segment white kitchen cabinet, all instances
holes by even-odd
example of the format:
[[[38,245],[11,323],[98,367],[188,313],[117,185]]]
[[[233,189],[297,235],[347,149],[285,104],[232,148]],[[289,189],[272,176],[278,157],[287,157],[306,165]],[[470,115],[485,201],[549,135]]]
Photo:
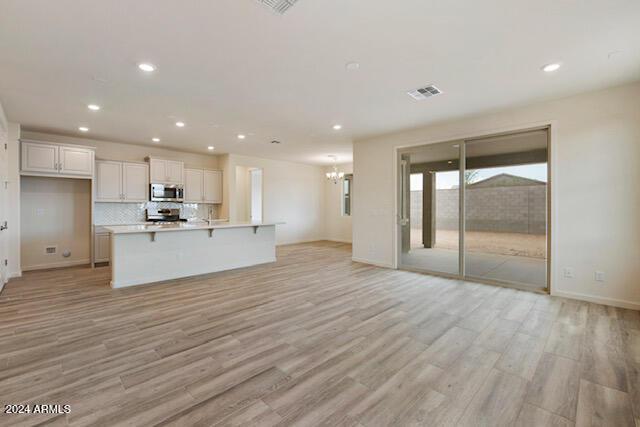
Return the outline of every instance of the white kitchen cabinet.
[[[94,159],[94,154],[93,150],[82,148],[78,148],[66,146],[59,146],[59,169],[61,174],[66,175],[72,175],[89,176],[93,175]]]
[[[203,202],[204,198],[204,186],[203,179],[204,171],[200,169],[185,169],[185,197],[184,201],[187,203],[199,203]]]
[[[94,239],[94,263],[109,262],[110,260],[110,233],[96,233]]]
[[[21,143],[22,166],[21,171],[51,173],[58,173],[58,146],[50,144],[26,142]]]
[[[149,200],[149,183],[148,178],[149,174],[148,165],[143,163],[123,162],[100,160],[96,162],[96,201],[101,202],[144,202]]]
[[[149,170],[148,165],[140,163],[135,163],[125,162],[123,165],[123,189],[124,201],[129,202],[145,202],[149,200]]]
[[[203,173],[203,190],[204,202],[207,203],[218,204],[222,203],[223,193],[223,186],[222,188],[223,178],[222,171],[204,170]]]
[[[76,177],[84,178],[93,176],[94,166],[94,153],[93,149],[87,147],[57,144],[53,143],[34,141],[21,141],[21,173],[28,175],[36,175]]]
[[[122,202],[122,176],[123,166],[122,162],[110,161],[96,161],[96,201],[101,202]]]
[[[167,182],[174,184],[183,184],[183,180],[184,166],[183,162],[176,161],[172,161],[168,160],[166,168],[167,172]]]
[[[222,203],[222,171],[195,169],[185,169],[185,202],[192,203],[208,203],[215,204]]]
[[[183,184],[184,162],[169,160],[149,158],[149,162],[151,183],[174,184]]]

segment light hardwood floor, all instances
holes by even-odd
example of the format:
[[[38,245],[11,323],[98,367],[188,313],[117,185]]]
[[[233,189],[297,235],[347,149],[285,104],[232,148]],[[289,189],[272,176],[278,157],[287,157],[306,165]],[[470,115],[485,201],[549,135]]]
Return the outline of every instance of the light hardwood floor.
[[[108,287],[108,268],[78,268],[25,274],[23,278],[10,282],[0,297],[0,403],[54,403],[71,405],[70,415],[0,416],[0,425],[207,425],[301,425],[350,426],[422,425],[507,426],[632,425],[640,416],[640,313],[513,290],[373,267],[350,261],[350,245],[320,242],[278,248],[278,263],[148,286],[115,291]]]

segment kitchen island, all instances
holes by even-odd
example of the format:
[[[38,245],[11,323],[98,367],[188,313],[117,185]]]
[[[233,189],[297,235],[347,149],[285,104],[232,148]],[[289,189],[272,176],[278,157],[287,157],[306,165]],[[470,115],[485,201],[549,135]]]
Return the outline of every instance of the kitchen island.
[[[118,288],[146,284],[262,264],[276,261],[275,246],[275,228],[279,223],[262,222],[258,223],[248,222],[237,223],[229,222],[196,222],[158,225],[147,224],[114,226],[103,227],[110,233],[111,269],[111,287]]]

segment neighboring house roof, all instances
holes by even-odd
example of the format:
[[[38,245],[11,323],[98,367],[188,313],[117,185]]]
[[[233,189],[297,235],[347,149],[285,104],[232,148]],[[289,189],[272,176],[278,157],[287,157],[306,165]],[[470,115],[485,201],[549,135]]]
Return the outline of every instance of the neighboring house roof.
[[[502,187],[523,186],[546,185],[545,182],[533,179],[526,178],[505,173],[503,173],[468,185],[467,188],[479,188]]]

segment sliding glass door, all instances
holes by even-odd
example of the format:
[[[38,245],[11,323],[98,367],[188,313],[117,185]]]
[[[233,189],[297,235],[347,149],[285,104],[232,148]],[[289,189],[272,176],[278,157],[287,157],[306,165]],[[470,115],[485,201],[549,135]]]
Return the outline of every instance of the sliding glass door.
[[[460,243],[460,187],[459,183],[460,177],[459,159],[460,155],[460,142],[454,142],[423,147],[412,152],[403,153],[401,169],[404,177],[402,187],[404,209],[401,221],[402,235],[401,265],[413,269],[425,270],[453,275],[459,275],[461,266],[459,253]]]
[[[400,267],[410,269],[484,281],[511,284],[518,287],[545,289],[548,285],[548,128],[531,131],[417,147],[402,151],[400,169],[402,178],[399,189],[402,206],[400,222]]]

